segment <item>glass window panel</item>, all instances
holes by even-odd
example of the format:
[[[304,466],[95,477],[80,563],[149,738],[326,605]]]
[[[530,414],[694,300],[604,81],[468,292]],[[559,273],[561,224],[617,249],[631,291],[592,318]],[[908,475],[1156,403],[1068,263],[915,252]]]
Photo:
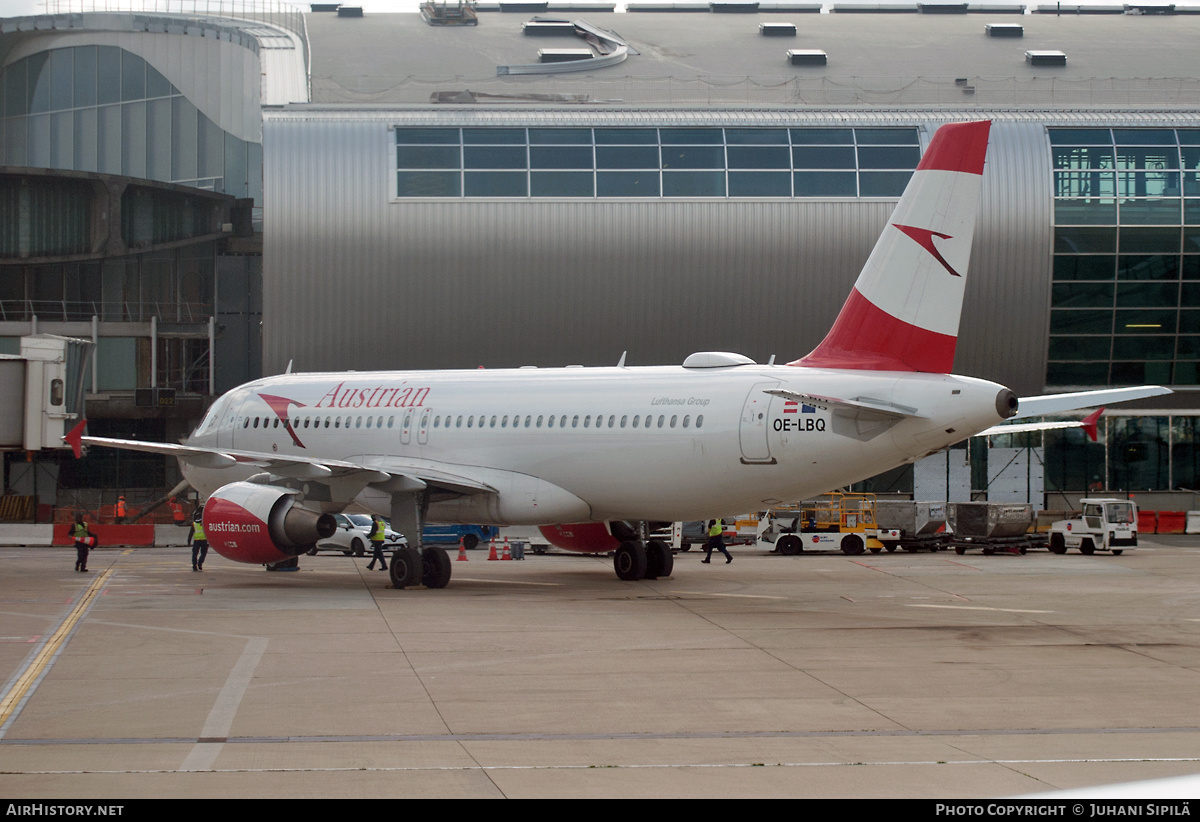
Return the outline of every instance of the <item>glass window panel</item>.
[[[1176,227],[1166,228],[1137,228],[1121,227],[1120,232],[1120,248],[1123,253],[1152,252],[1178,253],[1180,249],[1180,242],[1181,238],[1180,229]]]
[[[1107,362],[1101,363],[1083,363],[1079,362],[1065,363],[1049,362],[1047,369],[1047,385],[1058,386],[1091,386],[1107,384],[1109,367]]]
[[[729,197],[791,197],[791,174],[787,172],[730,172],[729,173]]]
[[[830,171],[826,172],[816,171],[794,172],[794,194],[798,197],[853,197],[857,195],[856,176],[853,171],[841,172]]]
[[[224,132],[206,116],[200,111],[197,115],[198,147],[197,153],[198,171],[198,176],[201,180],[212,179],[218,189],[222,184],[221,179],[224,173]]]
[[[95,105],[97,101],[96,85],[97,81],[97,50],[95,46],[84,46],[71,49],[74,55],[73,105],[79,107]]]
[[[1193,359],[1200,358],[1200,336],[1179,336],[1177,345],[1178,355],[1181,358]]]
[[[1175,362],[1172,383],[1176,385],[1195,385],[1199,382],[1198,375],[1200,375],[1200,362]],[[1181,459],[1176,455],[1174,466],[1174,477],[1177,484],[1186,487],[1193,487],[1195,483],[1196,471],[1189,461],[1187,474],[1181,474]]]
[[[591,171],[583,172],[535,172],[530,175],[531,195],[535,197],[594,197],[594,178]]]
[[[457,172],[400,171],[398,175],[398,197],[454,197],[461,196],[461,175]]]
[[[686,169],[725,169],[725,148],[721,146],[668,146],[664,145],[661,150],[663,168]]]
[[[864,128],[858,128],[854,130],[857,143],[861,146],[869,144],[878,145],[908,145],[917,146],[919,143],[916,129],[906,128],[891,129],[887,128],[876,129]]]
[[[530,168],[561,169],[593,169],[593,148],[589,145],[585,146],[551,147],[537,146],[530,146]]]
[[[456,145],[460,142],[458,129],[454,128],[396,128],[396,141],[400,144],[452,144]]]
[[[1054,174],[1055,195],[1061,197],[1111,197],[1116,195],[1116,173],[1111,171],[1071,171],[1067,172],[1059,171]]]
[[[1088,310],[1051,310],[1051,334],[1111,334],[1113,326],[1113,314],[1111,310],[1106,311]]]
[[[76,109],[73,113],[74,127],[74,161],[71,168],[81,171],[98,171],[96,152],[98,144],[97,127],[97,108]]]
[[[1176,136],[1173,129],[1113,129],[1114,142],[1119,145],[1172,145],[1176,143]]]
[[[147,165],[147,176],[154,180],[170,181],[172,169],[172,145],[171,138],[172,116],[172,101],[166,97],[150,101],[146,105]]]
[[[596,145],[658,145],[658,129],[645,129],[607,128],[594,130]]]
[[[50,51],[51,86],[50,110],[63,110],[73,107],[74,49],[68,48],[61,48]]]
[[[248,197],[247,143],[226,132],[224,154],[225,158],[224,181],[224,192],[238,198]]]
[[[27,101],[28,97],[27,82],[27,60],[21,60],[3,69],[4,81],[5,115],[10,117],[23,115],[28,112]]]
[[[1055,283],[1052,287],[1052,306],[1059,308],[1112,307],[1114,292],[1112,282],[1086,282],[1084,283]]]
[[[727,149],[729,169],[791,169],[791,160],[789,148],[784,147],[755,147],[731,146]]]
[[[138,55],[122,50],[121,55],[121,99],[125,101],[141,100],[146,98],[145,61]]]
[[[29,139],[28,146],[28,165],[35,167],[48,167],[50,163],[51,129],[50,114],[42,114],[28,117],[25,123],[28,128]]]
[[[859,172],[860,197],[900,197],[913,173],[908,171],[897,171],[895,172]]]
[[[119,101],[121,96],[121,51],[118,47],[106,46],[97,46],[97,103],[102,104],[111,103]]]
[[[1173,310],[1153,309],[1117,309],[1116,314],[1116,334],[1172,334],[1176,332],[1177,311]]]
[[[509,145],[524,145],[526,141],[526,133],[524,128],[482,128],[478,129],[464,128],[462,134],[463,144],[486,145],[504,144]]]
[[[527,169],[527,150],[524,146],[504,147],[489,146],[485,147],[463,146],[463,162],[464,168],[487,169]]]
[[[657,146],[635,147],[607,147],[598,145],[596,149],[596,167],[603,169],[659,169],[659,150]]]
[[[484,197],[524,197],[528,195],[528,187],[527,176],[525,172],[469,172],[464,172],[464,190],[465,196]]]
[[[1189,226],[1185,226],[1183,230],[1184,239],[1183,240],[1183,252],[1200,252],[1200,228]]]
[[[172,95],[172,86],[160,72],[152,66],[148,64],[146,66],[146,96],[149,98],[166,97]]]
[[[881,147],[877,146],[865,147],[860,145],[858,149],[858,163],[860,168],[867,169],[915,169],[920,159],[919,149],[915,147]]]
[[[1072,227],[1060,227],[1055,229],[1055,252],[1078,253],[1112,253],[1116,251],[1116,230],[1112,228]]]
[[[1200,130],[1192,129],[1177,129],[1176,132],[1179,144],[1184,145],[1200,145]]]
[[[1140,281],[1138,282],[1122,282],[1118,284],[1117,297],[1117,307],[1174,307],[1178,305],[1179,297],[1179,285],[1177,281]]]
[[[1188,200],[1184,199],[1184,225],[1200,225],[1200,200]]]
[[[178,96],[171,99],[172,115],[172,181],[194,181],[198,175],[198,111],[192,103],[182,96]]]
[[[1052,150],[1053,168],[1058,169],[1112,169],[1114,165],[1114,156],[1112,147],[1062,146],[1054,146]]]
[[[1051,337],[1049,344],[1049,360],[1110,360],[1111,336],[1079,336],[1077,337]]]
[[[1115,225],[1117,221],[1117,212],[1116,201],[1111,199],[1055,199],[1055,222],[1060,225],[1078,224],[1089,225]]]
[[[734,145],[789,145],[789,132],[785,129],[761,129],[739,128],[726,128],[725,133],[725,140],[727,144]]]
[[[1170,171],[1147,171],[1143,172],[1118,172],[1118,192],[1121,196],[1130,197],[1154,197],[1171,196],[1178,197],[1180,193],[1180,178],[1178,172]]]
[[[565,128],[561,129],[555,128],[532,128],[528,130],[530,144],[554,145],[559,144],[569,144],[574,145],[583,144],[590,145],[592,141],[592,133],[590,128]]]
[[[852,129],[789,129],[792,145],[852,145],[854,141],[854,134]]]
[[[1048,134],[1051,144],[1081,145],[1112,144],[1111,132],[1106,129],[1048,128]]]
[[[1181,274],[1185,280],[1192,279],[1200,279],[1200,256],[1186,255],[1182,258]]]
[[[1182,173],[1183,194],[1190,196],[1194,196],[1200,194],[1200,172],[1194,171],[1186,171]]]
[[[1113,362],[1110,381],[1115,385],[1134,385],[1150,383],[1171,383],[1170,362]],[[1126,471],[1131,468],[1129,459],[1124,462],[1115,459],[1112,465],[1115,473],[1123,474],[1122,465]],[[1133,482],[1136,488],[1152,487],[1144,482]],[[1129,485],[1127,481],[1117,480],[1116,485]],[[1161,483],[1154,483],[1154,487],[1161,487]],[[1165,463],[1161,469],[1165,472]],[[1153,472],[1153,467],[1149,470]]]
[[[1118,258],[1118,278],[1124,280],[1174,280],[1179,278],[1179,255],[1158,255],[1123,255]]]
[[[38,113],[48,111],[50,107],[51,77],[51,69],[48,52],[41,52],[24,59],[27,66],[28,109],[29,113]]]
[[[398,145],[398,168],[425,169],[457,169],[461,167],[460,148],[456,145]]]
[[[1200,310],[1180,310],[1179,329],[1180,334],[1200,334]],[[1180,304],[1200,308],[1200,294],[1193,283],[1183,283],[1183,290],[1186,298]],[[1189,290],[1193,291],[1190,295],[1191,302],[1187,302]]]
[[[709,172],[664,172],[662,181],[663,189],[663,195],[669,197],[724,197],[726,193],[725,171],[711,171]]]
[[[1181,224],[1180,199],[1122,199],[1120,203],[1120,223],[1125,224]]]
[[[849,146],[815,147],[806,146],[793,148],[792,153],[792,160],[793,168],[800,169],[854,169],[856,165],[855,149]]]
[[[1178,147],[1172,145],[1168,147],[1137,147],[1121,146],[1116,149],[1116,166],[1121,169],[1178,169],[1180,160]]]
[[[597,197],[658,197],[660,194],[659,171],[614,172],[598,172],[596,177]]]
[[[662,145],[696,144],[715,145],[721,145],[724,141],[722,128],[665,128],[660,130],[660,140]]]
[[[74,158],[74,117],[72,111],[62,111],[51,115],[52,125],[51,129],[53,144],[50,167],[72,169]]]
[[[121,174],[121,155],[122,151],[121,136],[122,119],[120,105],[101,106],[98,110],[98,124],[97,157],[98,171],[104,173]]]

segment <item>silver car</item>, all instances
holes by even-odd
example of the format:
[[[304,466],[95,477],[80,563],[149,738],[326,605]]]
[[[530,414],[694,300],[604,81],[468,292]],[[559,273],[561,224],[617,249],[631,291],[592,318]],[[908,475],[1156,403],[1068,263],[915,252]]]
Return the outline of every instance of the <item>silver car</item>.
[[[370,546],[369,536],[372,530],[372,521],[370,515],[358,514],[336,514],[337,529],[331,537],[319,541],[315,547],[309,551],[310,556],[322,552],[340,552],[347,556],[365,556]],[[388,551],[406,543],[405,537],[386,526],[384,546]]]

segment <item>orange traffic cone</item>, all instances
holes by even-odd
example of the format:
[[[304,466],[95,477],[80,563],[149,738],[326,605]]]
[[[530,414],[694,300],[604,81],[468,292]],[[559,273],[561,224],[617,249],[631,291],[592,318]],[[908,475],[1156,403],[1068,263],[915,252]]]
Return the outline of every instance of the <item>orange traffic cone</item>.
[[[488,561],[495,561],[499,559],[496,548],[495,540],[493,539],[490,543],[490,549],[488,559]]]
[[[505,537],[504,539],[502,561],[511,561],[512,558],[508,541],[508,537]]]
[[[459,546],[459,551],[457,561],[464,562],[468,561],[463,538],[460,537]]]

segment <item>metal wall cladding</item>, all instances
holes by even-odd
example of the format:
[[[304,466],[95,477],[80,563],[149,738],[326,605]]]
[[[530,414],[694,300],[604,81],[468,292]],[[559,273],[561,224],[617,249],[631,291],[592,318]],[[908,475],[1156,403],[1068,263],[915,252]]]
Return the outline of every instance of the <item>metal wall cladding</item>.
[[[264,367],[271,374],[293,360],[297,370],[611,364],[627,349],[629,364],[677,363],[696,350],[732,350],[764,362],[772,353],[785,362],[808,353],[826,334],[891,212],[893,200],[394,200],[392,124],[416,120],[412,113],[296,110],[265,114]],[[1042,127],[1027,123],[999,123],[994,133],[956,365],[958,371],[1006,382],[1021,394],[1039,392],[1044,373],[1050,266],[1049,163]],[[872,114],[863,125],[924,124],[926,143],[940,121]],[[519,113],[468,112],[457,124],[509,124]],[[756,111],[754,125],[810,125],[801,115],[766,117]],[[428,113],[421,124],[446,124],[443,115]],[[594,112],[588,125],[615,123]],[[829,124],[822,114],[810,124]]]

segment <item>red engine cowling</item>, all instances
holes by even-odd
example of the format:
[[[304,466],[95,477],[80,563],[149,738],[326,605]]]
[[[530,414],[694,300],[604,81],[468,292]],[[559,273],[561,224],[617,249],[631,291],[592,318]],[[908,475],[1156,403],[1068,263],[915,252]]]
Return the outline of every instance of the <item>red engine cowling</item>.
[[[545,538],[553,545],[562,549],[582,553],[604,553],[617,550],[621,543],[610,531],[608,523],[577,523],[549,526],[543,526],[539,529]]]
[[[305,508],[294,500],[295,491],[285,488],[246,482],[237,482],[221,487],[208,500],[203,511],[203,528],[210,547],[230,560],[255,564],[267,564],[289,559],[307,551],[316,541],[334,535],[337,523],[331,514],[321,514]]]

